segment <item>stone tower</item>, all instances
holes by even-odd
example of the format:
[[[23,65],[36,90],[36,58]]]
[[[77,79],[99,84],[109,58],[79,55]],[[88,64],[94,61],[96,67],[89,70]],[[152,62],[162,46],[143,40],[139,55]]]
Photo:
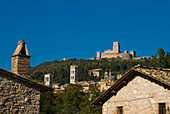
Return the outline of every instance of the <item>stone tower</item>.
[[[77,83],[78,81],[78,66],[72,65],[70,67],[70,83],[73,84]]]
[[[52,87],[53,83],[53,75],[49,74],[45,74],[44,77],[44,82],[46,86]]]
[[[120,53],[120,47],[119,42],[113,42],[113,53]]]
[[[130,51],[130,53],[132,56],[133,59],[136,55],[136,51]]]
[[[97,58],[95,59],[100,59],[101,57],[101,52],[97,51]]]
[[[25,77],[29,78],[30,70],[30,57],[32,56],[29,56],[26,44],[27,43],[23,40],[20,41],[16,44],[18,45],[14,53],[11,57],[12,61],[11,59],[12,63],[11,61],[11,71],[14,73],[19,74]]]
[[[108,72],[105,72],[104,79],[105,83],[108,83],[109,81],[109,77]]]

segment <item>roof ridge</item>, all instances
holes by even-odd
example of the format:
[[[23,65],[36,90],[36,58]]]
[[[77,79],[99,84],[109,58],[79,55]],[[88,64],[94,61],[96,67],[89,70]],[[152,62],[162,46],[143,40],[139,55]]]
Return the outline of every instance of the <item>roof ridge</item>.
[[[139,63],[137,66],[136,64],[133,68],[132,66],[132,70],[134,68],[146,68],[150,69],[161,70],[162,72],[162,70],[166,71],[170,71],[170,68],[163,68],[150,66],[141,66]]]
[[[34,87],[36,84],[36,87],[41,88],[43,88],[43,91],[46,90],[44,91],[48,90],[46,91],[50,90],[54,90],[51,88],[50,88],[43,84],[30,79],[22,76],[23,75],[16,74],[10,71],[0,68],[0,72],[7,75],[12,77],[15,78],[16,78],[23,81],[32,85],[33,83]]]

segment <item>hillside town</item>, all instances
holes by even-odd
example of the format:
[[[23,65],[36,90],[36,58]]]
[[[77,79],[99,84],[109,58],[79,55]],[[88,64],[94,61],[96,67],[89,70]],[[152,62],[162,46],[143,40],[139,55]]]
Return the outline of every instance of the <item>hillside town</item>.
[[[0,71],[0,88],[1,92],[0,107],[0,113],[39,113],[47,110],[52,111],[49,107],[49,109],[42,108],[51,105],[45,103],[47,99],[43,99],[43,95],[44,96],[48,97],[54,94],[53,98],[59,99],[54,102],[58,102],[63,98],[58,98],[61,94],[64,97],[63,102],[69,104],[69,100],[71,100],[70,103],[76,98],[75,102],[78,106],[78,101],[82,105],[80,99],[83,99],[79,96],[74,96],[78,93],[84,95],[81,97],[88,95],[85,99],[88,104],[87,106],[91,107],[96,108],[96,112],[94,110],[90,112],[96,113],[113,114],[113,113],[120,114],[128,114],[141,112],[139,113],[143,114],[147,113],[164,114],[168,114],[170,111],[169,109],[170,105],[170,69],[150,66],[142,66],[138,64],[134,66],[124,73],[118,73],[117,75],[113,75],[111,70],[105,70],[101,68],[89,69],[85,76],[90,76],[89,80],[85,80],[79,81],[81,71],[79,70],[79,66],[73,64],[69,66],[69,83],[60,84],[55,81],[56,76],[47,72],[40,75],[43,80],[44,81],[40,83],[35,80],[33,81],[30,76],[30,60],[31,56],[29,55],[25,40],[22,40],[17,43],[17,47],[14,53],[11,57],[11,71],[8,71],[1,68]],[[114,42],[113,51],[113,55],[117,52],[116,56],[122,55],[119,50],[119,42]],[[73,112],[81,111],[85,113],[86,112],[82,110],[87,108],[80,106],[78,110],[75,108]],[[135,58],[135,50],[130,54],[126,53],[129,57],[127,58]],[[58,106],[57,103],[53,103],[54,108]],[[93,61],[101,61],[97,56],[98,60],[90,60]],[[153,59],[155,58],[145,58],[146,60]],[[65,114],[67,110],[63,109],[63,111]],[[122,56],[123,61],[126,57]],[[113,61],[122,61],[118,59]],[[67,61],[66,57],[63,62]],[[96,81],[92,79],[99,79]],[[49,103],[53,101],[48,100]],[[72,93],[76,90],[75,94]],[[73,97],[69,95],[73,94]],[[53,110],[57,110],[57,108],[53,109]],[[65,96],[68,94],[68,97]],[[72,106],[73,104],[69,105]]]

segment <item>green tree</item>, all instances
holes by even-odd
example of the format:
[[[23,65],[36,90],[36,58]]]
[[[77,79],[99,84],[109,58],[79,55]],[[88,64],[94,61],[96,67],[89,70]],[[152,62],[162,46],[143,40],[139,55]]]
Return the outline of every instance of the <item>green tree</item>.
[[[170,68],[170,53],[168,51],[166,55],[165,55],[166,67],[169,68]]]
[[[52,105],[53,98],[52,100],[53,96],[53,92],[43,92],[45,93],[41,93],[40,98],[40,111],[42,114],[45,113],[53,114],[55,111]]]
[[[80,109],[79,105],[82,100],[82,98],[84,94],[82,86],[77,84],[70,84],[65,88],[65,92],[63,98],[63,102],[64,106],[70,108],[75,109],[73,111],[77,112],[81,110]]]
[[[152,56],[152,63],[154,67],[158,67],[158,63],[157,54],[155,53],[156,54]]]
[[[165,59],[164,55],[165,57],[165,53],[163,49],[164,48],[159,48],[157,52],[159,56],[158,63],[159,67],[163,68],[166,67],[166,63]]]
[[[94,99],[95,99],[101,94],[99,89],[96,87],[91,87],[90,91],[83,96],[83,100],[80,104],[80,110],[81,108],[80,114],[101,114],[102,112],[102,106],[92,105],[91,104]]]

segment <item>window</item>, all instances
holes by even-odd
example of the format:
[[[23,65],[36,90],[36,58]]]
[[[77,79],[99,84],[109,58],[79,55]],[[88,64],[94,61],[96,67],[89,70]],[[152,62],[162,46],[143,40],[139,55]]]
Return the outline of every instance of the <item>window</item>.
[[[74,74],[74,71],[71,72]]]
[[[159,114],[166,114],[166,110],[165,103],[159,103]]]
[[[117,114],[123,114],[123,106],[119,106],[118,108],[117,106]]]
[[[46,81],[49,81],[48,77],[46,77]]]

